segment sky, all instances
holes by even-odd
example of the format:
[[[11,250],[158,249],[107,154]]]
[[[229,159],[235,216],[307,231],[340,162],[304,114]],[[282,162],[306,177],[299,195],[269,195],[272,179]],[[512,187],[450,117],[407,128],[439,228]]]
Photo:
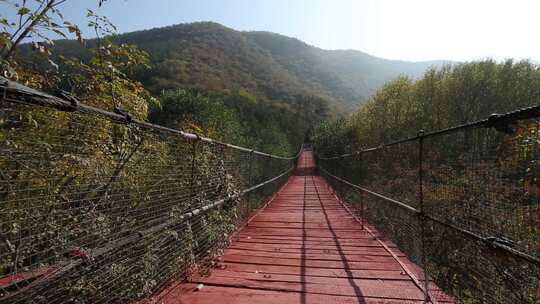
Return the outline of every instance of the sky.
[[[120,33],[195,21],[214,21],[237,30],[265,30],[297,38],[310,44],[325,49],[357,49],[384,58],[414,61],[433,60],[449,60],[464,61],[488,58],[503,60],[507,58],[530,59],[540,63],[540,42],[538,31],[540,27],[540,0],[338,0],[108,0],[99,11],[118,26]],[[79,24],[85,24],[85,8],[95,6],[96,0],[69,0],[61,7],[67,19]],[[92,37],[91,32],[87,32],[87,37]]]

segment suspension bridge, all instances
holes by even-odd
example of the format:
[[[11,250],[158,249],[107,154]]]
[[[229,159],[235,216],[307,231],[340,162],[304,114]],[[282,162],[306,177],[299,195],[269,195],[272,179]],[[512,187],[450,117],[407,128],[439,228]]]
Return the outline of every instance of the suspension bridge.
[[[74,96],[52,96],[0,78],[0,178],[0,303],[501,303],[536,303],[540,300],[539,191],[537,162],[540,156],[539,107],[528,108],[445,129],[338,155],[321,153],[305,143],[296,156],[273,155],[135,119],[124,111],[108,111],[80,103]]]
[[[191,282],[169,291],[161,300],[165,303],[359,303],[423,303],[424,297],[423,272],[402,254],[394,244],[380,235],[375,228],[364,224],[346,207],[323,178],[315,175],[315,167],[311,150],[306,147],[300,156],[296,173],[256,215],[252,217],[233,239],[231,245],[220,258],[218,267],[208,276],[192,278]],[[438,303],[455,303],[452,299],[433,285],[430,291]]]

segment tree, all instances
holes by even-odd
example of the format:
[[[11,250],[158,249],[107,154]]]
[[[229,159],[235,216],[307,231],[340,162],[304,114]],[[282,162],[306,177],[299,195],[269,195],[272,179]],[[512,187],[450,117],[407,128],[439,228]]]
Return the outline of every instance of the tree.
[[[32,2],[25,0],[21,0],[16,2],[7,1],[3,1],[7,7],[10,7],[16,16],[16,20],[8,20],[7,16],[0,16],[0,23],[1,27],[0,36],[0,55],[2,67],[5,76],[9,78],[17,78],[17,66],[13,59],[14,53],[23,42],[32,41],[32,48],[36,51],[46,56],[50,55],[49,45],[53,45],[53,40],[48,36],[52,33],[63,38],[67,38],[67,33],[73,33],[82,44],[83,39],[81,32],[77,25],[65,20],[59,8],[59,6],[68,0],[37,0]],[[51,65],[57,66],[52,60]]]

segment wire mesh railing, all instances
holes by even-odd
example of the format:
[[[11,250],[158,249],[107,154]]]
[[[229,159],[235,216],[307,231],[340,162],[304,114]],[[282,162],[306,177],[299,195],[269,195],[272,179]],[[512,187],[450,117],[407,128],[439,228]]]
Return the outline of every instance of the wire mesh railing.
[[[493,115],[486,119],[431,133],[420,133],[414,137],[340,156],[317,155],[318,169],[359,215],[392,241],[414,262],[425,270],[426,276],[422,278],[426,300],[436,303],[438,286],[462,303],[538,303],[540,299],[540,141],[540,105],[501,115]]]
[[[264,198],[275,192],[293,170],[297,157],[281,157],[223,143],[211,139],[133,119],[129,114],[108,112],[79,103],[76,99],[67,100],[45,94],[0,78],[0,298],[0,303],[126,303],[152,294],[172,281],[186,278],[195,272],[205,272],[213,266],[213,259],[228,243],[230,234],[249,217],[253,210],[260,206]]]

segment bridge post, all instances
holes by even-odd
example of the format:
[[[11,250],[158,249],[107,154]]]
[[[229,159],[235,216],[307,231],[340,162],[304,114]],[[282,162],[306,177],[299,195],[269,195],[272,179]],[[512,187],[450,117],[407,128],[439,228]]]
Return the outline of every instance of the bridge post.
[[[424,200],[423,187],[423,180],[424,144],[424,131],[420,130],[418,133],[418,185],[419,215],[420,226],[421,240],[421,261],[423,270],[424,278],[424,302],[429,303],[431,299],[429,293],[429,282],[427,274],[426,263],[425,228],[426,223],[425,212]]]
[[[253,176],[252,177],[253,164],[253,160],[254,150],[251,150],[249,153],[248,168],[248,188],[252,186],[252,182]],[[246,197],[247,203],[246,217],[252,206],[251,195],[251,191],[249,192],[248,192]],[[246,226],[249,226],[249,220],[246,224]]]
[[[194,197],[194,188],[193,190],[194,184],[195,167],[196,157],[196,150],[197,142],[195,139],[192,143],[192,147],[191,164],[190,173],[189,192],[189,199],[191,204],[192,202],[192,201]]]
[[[360,207],[360,213],[361,229],[364,230],[364,216],[365,218],[364,210],[365,206],[364,205],[364,193],[363,191],[359,191]],[[359,169],[358,176],[357,185],[361,185],[362,179],[362,172],[363,174],[362,167],[362,153],[358,153],[356,161],[358,165],[358,171]]]
[[[333,162],[332,163],[333,172],[332,173],[333,175],[338,176],[337,169],[337,159],[333,159],[329,161]],[[339,194],[339,188],[338,190],[339,183],[335,183],[333,186],[334,193],[338,192]]]
[[[193,141],[192,139],[191,164],[190,172],[189,189],[189,194],[188,201],[189,199],[190,209],[191,209],[193,205],[195,196],[194,189],[195,168],[196,158],[197,141],[195,138]],[[195,240],[195,233],[192,228],[192,222],[190,218],[187,218],[186,221],[187,225],[192,233],[193,235],[193,240]],[[194,246],[191,246],[192,251],[193,250]],[[192,252],[193,255],[196,252]]]

